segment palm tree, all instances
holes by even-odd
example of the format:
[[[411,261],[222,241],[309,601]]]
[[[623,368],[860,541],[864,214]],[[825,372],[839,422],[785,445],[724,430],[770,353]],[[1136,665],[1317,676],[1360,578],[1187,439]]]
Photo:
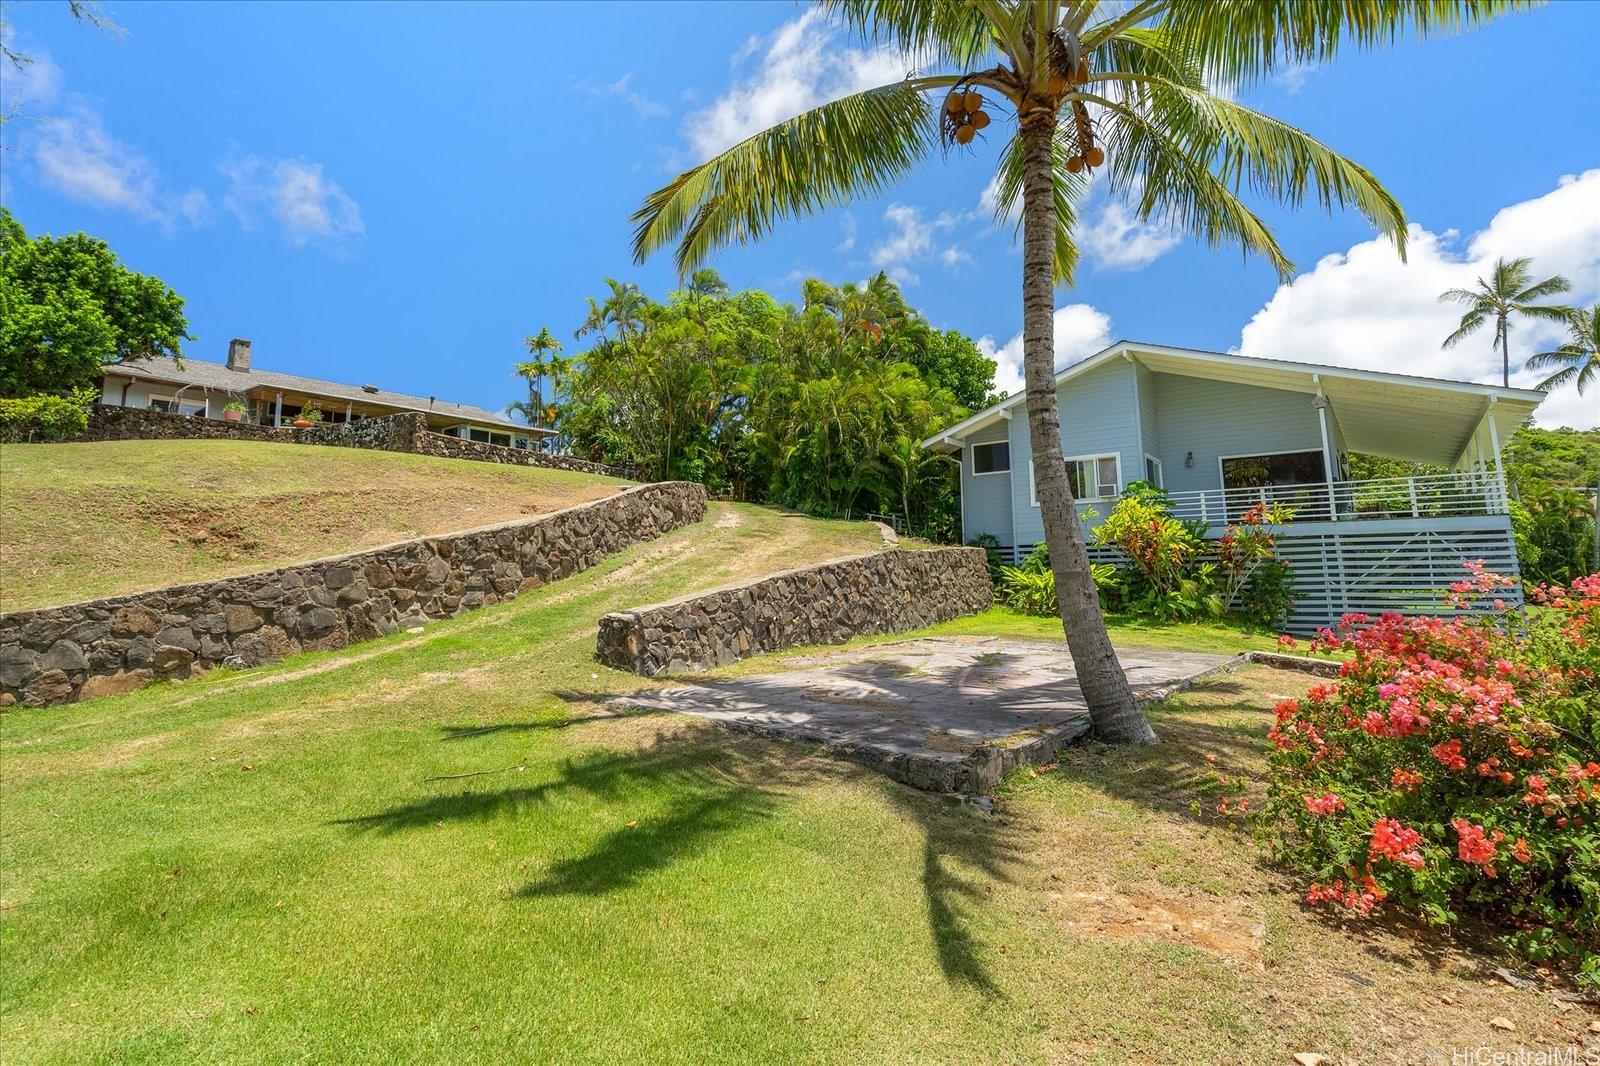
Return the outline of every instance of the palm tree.
[[[1547,321],[1569,321],[1571,308],[1533,303],[1570,290],[1570,284],[1563,276],[1555,275],[1532,284],[1531,258],[1496,259],[1489,278],[1478,278],[1475,289],[1450,289],[1440,295],[1440,301],[1462,303],[1468,306],[1456,329],[1443,343],[1443,347],[1452,347],[1472,334],[1492,318],[1496,327],[1492,350],[1499,350],[1503,357],[1503,386],[1509,386],[1509,356],[1508,345],[1511,315],[1515,314]]]
[[[644,313],[650,301],[634,282],[620,282],[612,278],[605,279],[610,292],[603,302],[598,302],[592,297],[587,298],[589,310],[585,320],[573,336],[580,338],[591,332],[600,332],[604,337],[613,326],[621,337],[642,329]]]
[[[521,413],[531,426],[543,425],[546,412],[546,405],[543,399],[543,382],[553,362],[560,360],[559,354],[563,347],[547,327],[542,327],[537,335],[525,338],[525,345],[533,359],[515,364],[515,372],[527,380],[529,389],[529,397],[526,403],[514,403],[511,408]]]
[[[1326,208],[1353,205],[1403,247],[1406,220],[1399,205],[1368,171],[1299,130],[1211,90],[1261,79],[1285,63],[1327,63],[1343,45],[1382,46],[1406,29],[1418,35],[1455,30],[1515,3],[1481,0],[1446,3],[1348,3],[1317,0],[1107,0],[831,0],[827,5],[865,38],[897,44],[910,62],[947,72],[917,75],[815,106],[689,169],[646,198],[633,217],[637,260],[675,243],[679,272],[691,270],[722,245],[761,238],[780,222],[880,193],[938,148],[947,155],[992,125],[1003,141],[997,182],[1002,216],[1020,203],[1026,399],[1038,492],[1065,633],[1096,736],[1109,741],[1155,741],[1107,636],[1065,467],[1053,369],[1053,287],[1070,281],[1077,258],[1072,229],[1092,171],[1110,192],[1128,197],[1138,217],[1169,222],[1214,246],[1227,243],[1264,256],[1284,277],[1293,269],[1266,225],[1238,197],[1244,185],[1293,208],[1310,200]],[[1008,109],[997,122],[988,107]]]
[[[1537,388],[1548,391],[1574,381],[1581,395],[1600,374],[1600,302],[1588,310],[1574,309],[1569,318],[1569,338],[1553,350],[1535,354],[1529,358],[1526,365],[1537,368],[1562,367],[1538,384]]]

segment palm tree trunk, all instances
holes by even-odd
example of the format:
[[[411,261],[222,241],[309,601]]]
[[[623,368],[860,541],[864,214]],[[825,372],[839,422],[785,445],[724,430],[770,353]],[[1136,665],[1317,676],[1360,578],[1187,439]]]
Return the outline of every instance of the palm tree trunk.
[[[1064,465],[1057,394],[1054,378],[1053,327],[1055,218],[1052,185],[1054,113],[1042,107],[1028,111],[1025,103],[1020,136],[1023,142],[1023,344],[1028,420],[1037,492],[1066,639],[1097,739],[1115,743],[1154,743],[1157,739],[1133,695],[1107,634],[1089,564],[1082,529]]]

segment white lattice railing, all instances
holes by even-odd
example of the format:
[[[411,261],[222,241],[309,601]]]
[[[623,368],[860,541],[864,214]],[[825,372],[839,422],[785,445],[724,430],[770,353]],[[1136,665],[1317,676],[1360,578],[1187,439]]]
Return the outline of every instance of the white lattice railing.
[[[1280,504],[1294,508],[1294,522],[1448,517],[1507,513],[1503,483],[1492,473],[1462,472],[1345,482],[1249,487],[1170,493],[1174,516],[1220,524],[1237,521],[1241,515],[1258,504]]]

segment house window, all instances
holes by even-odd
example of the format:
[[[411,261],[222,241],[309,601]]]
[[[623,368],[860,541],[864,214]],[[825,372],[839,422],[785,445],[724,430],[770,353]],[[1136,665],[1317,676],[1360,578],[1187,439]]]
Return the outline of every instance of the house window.
[[[196,401],[185,399],[180,399],[175,396],[164,396],[150,395],[149,400],[149,409],[169,413],[179,414],[191,417],[204,417],[208,408],[204,400]]]
[[[1116,498],[1121,491],[1120,457],[1113,454],[1109,455],[1073,457],[1064,460],[1073,497],[1079,501]],[[1030,475],[1032,502],[1034,506],[1038,506],[1036,483],[1030,463]]]
[[[1325,480],[1324,454],[1319,450],[1302,451],[1226,457],[1220,459],[1222,482],[1224,489],[1288,485],[1303,485],[1319,483]]]
[[[1010,471],[1009,444],[1004,442],[998,443],[978,444],[972,446],[972,472],[975,476]]]
[[[511,447],[511,436],[507,433],[498,433],[476,428],[470,428],[465,432],[469,439],[474,441],[507,447]]]
[[[1150,484],[1159,488],[1164,487],[1162,467],[1160,460],[1146,453],[1144,457],[1144,480]]]
[[[513,446],[519,450],[529,450],[530,446],[530,442],[528,438],[519,436],[514,439]]]

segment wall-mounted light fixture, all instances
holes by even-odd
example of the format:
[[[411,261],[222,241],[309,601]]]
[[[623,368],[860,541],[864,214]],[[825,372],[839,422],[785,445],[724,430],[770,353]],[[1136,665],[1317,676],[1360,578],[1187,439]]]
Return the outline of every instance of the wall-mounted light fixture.
[[[1185,468],[1194,468],[1194,453],[1191,451],[1187,451],[1185,457],[1184,462]]]

